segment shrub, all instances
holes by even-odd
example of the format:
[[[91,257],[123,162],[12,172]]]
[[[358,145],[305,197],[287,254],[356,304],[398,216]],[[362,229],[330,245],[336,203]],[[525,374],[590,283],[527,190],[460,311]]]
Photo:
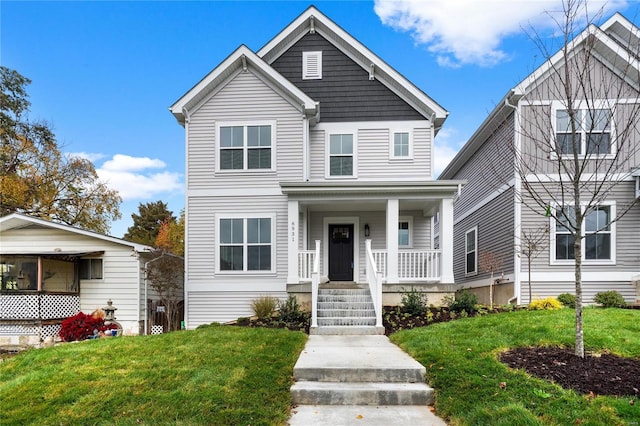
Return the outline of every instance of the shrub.
[[[260,319],[265,319],[270,317],[276,309],[278,302],[276,298],[269,296],[262,296],[253,300],[251,304],[254,314]]]
[[[576,306],[576,296],[572,294],[568,293],[563,293],[559,295],[558,295],[557,299],[563,306],[571,308],[575,308]]]
[[[412,287],[410,291],[402,292],[401,301],[401,308],[402,312],[407,313],[413,315],[420,315],[425,313],[428,303],[428,299],[426,293],[419,292]]]
[[[548,297],[544,299],[533,299],[528,306],[528,310],[557,310],[562,308],[562,304],[556,298],[552,297]]]
[[[465,311],[469,314],[478,311],[476,306],[478,302],[477,295],[467,290],[462,289],[456,292],[455,296],[455,300],[449,306],[450,310],[454,312],[458,312]]]
[[[597,293],[594,298],[594,302],[601,304],[604,308],[617,307],[625,307],[627,304],[621,294],[616,291],[612,290]]]
[[[304,315],[300,308],[295,295],[289,295],[288,299],[284,302],[280,301],[278,305],[279,318],[285,322],[297,322],[303,320]]]
[[[101,332],[108,330],[118,328],[115,324],[104,325],[104,317],[100,317],[99,315],[88,315],[82,312],[79,313],[64,320],[61,325],[61,329],[59,335],[62,340],[66,342],[85,340],[95,334],[94,330]]]

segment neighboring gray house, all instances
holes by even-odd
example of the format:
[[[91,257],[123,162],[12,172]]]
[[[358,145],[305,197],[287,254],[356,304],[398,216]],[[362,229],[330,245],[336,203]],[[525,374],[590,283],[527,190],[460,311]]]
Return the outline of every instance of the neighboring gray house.
[[[145,262],[151,259],[150,253],[153,248],[70,226],[19,214],[11,214],[0,218],[0,344],[36,344],[46,337],[58,335],[61,321],[82,311],[88,314],[106,305],[110,298],[116,310],[115,315],[125,334],[134,335],[142,333],[144,320],[144,270]]]
[[[264,294],[286,299],[287,294],[296,294],[302,303],[310,303],[315,319],[318,283],[325,277],[334,282],[360,283],[370,288],[379,319],[383,293],[386,304],[399,301],[399,291],[413,286],[429,293],[433,302],[453,290],[453,201],[463,182],[433,180],[433,140],[448,115],[447,111],[314,7],[310,7],[256,53],[242,45],[169,108],[186,132],[186,248],[185,317],[188,329],[214,321],[224,322],[252,314],[251,301]],[[434,226],[440,235],[439,248],[433,247]]]
[[[464,179],[468,181],[454,207],[454,272],[456,284],[473,289],[488,303],[489,273],[482,270],[479,259],[484,251],[493,253],[502,258],[502,266],[495,272],[501,283],[496,286],[496,302],[516,301],[525,304],[529,301],[527,260],[520,250],[524,245],[521,233],[548,227],[548,236],[543,240],[544,249],[531,265],[532,298],[541,298],[575,291],[573,241],[564,227],[549,216],[563,207],[551,202],[535,207],[524,186],[557,183],[564,175],[553,168],[559,155],[573,155],[569,145],[561,145],[569,130],[567,114],[558,79],[565,72],[564,59],[561,50],[506,95],[441,174],[440,179]],[[638,59],[639,29],[621,15],[617,14],[599,26],[591,25],[568,44],[567,58],[584,59],[585,51],[590,53],[590,80],[594,85],[585,90],[573,80],[578,96],[578,124],[581,141],[576,147],[579,158],[586,158],[587,173],[583,176],[593,184],[611,162],[618,151],[624,149],[620,156],[624,161],[611,182],[619,182],[595,210],[588,214],[584,230],[586,237],[583,241],[583,300],[590,304],[598,291],[617,290],[629,303],[640,299],[640,185],[639,125],[635,119],[628,135],[620,133],[631,112],[638,110],[640,69]],[[544,152],[532,141],[545,139],[557,149]],[[617,213],[632,205],[631,209],[620,221],[610,223]],[[518,161],[528,161],[528,173],[520,173],[524,166]],[[586,196],[589,186],[585,186],[582,194]],[[604,145],[594,140],[611,141]]]

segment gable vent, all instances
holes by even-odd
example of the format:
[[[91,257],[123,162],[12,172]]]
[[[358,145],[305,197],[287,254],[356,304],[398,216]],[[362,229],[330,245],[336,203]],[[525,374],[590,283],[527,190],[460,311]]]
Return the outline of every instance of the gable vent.
[[[314,52],[303,52],[302,79],[322,79],[322,51],[316,51]]]

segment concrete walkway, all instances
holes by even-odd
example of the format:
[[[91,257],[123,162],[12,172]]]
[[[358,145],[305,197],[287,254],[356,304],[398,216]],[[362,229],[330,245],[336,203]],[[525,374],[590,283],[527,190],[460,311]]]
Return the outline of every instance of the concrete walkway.
[[[444,421],[432,413],[429,404],[433,404],[433,390],[424,383],[425,368],[395,345],[385,336],[344,335],[340,336],[311,335],[294,368],[294,378],[296,382],[291,389],[294,405],[289,422],[291,426],[333,425],[420,425],[447,426]]]

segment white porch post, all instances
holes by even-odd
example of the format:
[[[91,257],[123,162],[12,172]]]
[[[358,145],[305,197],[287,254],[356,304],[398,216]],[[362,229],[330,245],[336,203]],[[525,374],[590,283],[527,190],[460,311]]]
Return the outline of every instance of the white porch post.
[[[287,283],[291,284],[299,282],[298,260],[299,220],[299,202],[296,200],[288,200],[288,207],[287,237],[288,243],[288,270]]]
[[[447,198],[441,199],[440,208],[440,232],[439,236],[440,240],[441,260],[441,283],[454,283],[453,262],[453,199]]]
[[[399,283],[398,270],[398,232],[399,210],[399,199],[390,199],[387,201],[386,240],[388,254],[387,261],[387,283]]]

